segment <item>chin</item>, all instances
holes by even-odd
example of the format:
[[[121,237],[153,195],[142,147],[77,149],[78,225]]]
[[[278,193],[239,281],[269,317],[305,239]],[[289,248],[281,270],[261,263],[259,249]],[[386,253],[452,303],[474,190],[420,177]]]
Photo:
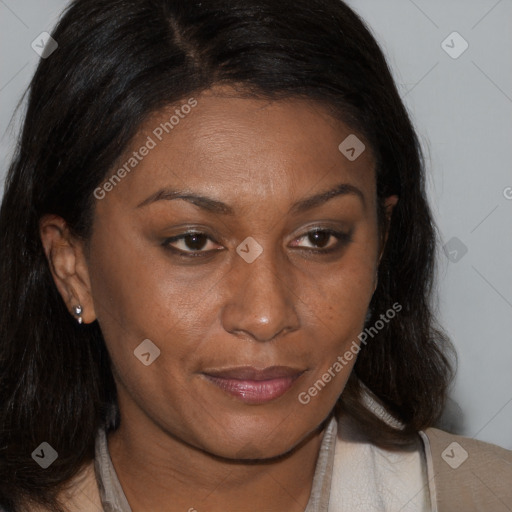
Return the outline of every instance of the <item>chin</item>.
[[[296,421],[287,422],[282,418],[265,423],[261,421],[248,423],[247,418],[231,426],[227,425],[225,429],[220,430],[221,418],[216,417],[220,420],[214,427],[214,433],[201,443],[204,450],[216,456],[228,459],[257,460],[271,459],[282,456],[292,451],[299,445],[306,441],[311,435],[311,428],[305,425],[301,428]]]

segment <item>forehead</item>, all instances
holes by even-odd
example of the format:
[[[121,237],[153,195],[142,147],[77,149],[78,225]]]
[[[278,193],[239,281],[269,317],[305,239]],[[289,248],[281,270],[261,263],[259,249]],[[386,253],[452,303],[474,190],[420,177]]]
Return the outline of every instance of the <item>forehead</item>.
[[[122,166],[130,170],[111,194],[121,201],[137,204],[160,187],[188,188],[196,192],[217,196],[235,205],[251,200],[258,201],[277,196],[284,202],[344,181],[365,190],[370,195],[374,195],[374,160],[368,144],[347,125],[331,116],[322,104],[302,99],[274,100],[240,97],[230,90],[217,88],[178,102],[152,114],[144,123],[128,149],[117,162],[113,172]],[[345,141],[355,149],[357,158],[353,159],[353,152],[346,153]]]

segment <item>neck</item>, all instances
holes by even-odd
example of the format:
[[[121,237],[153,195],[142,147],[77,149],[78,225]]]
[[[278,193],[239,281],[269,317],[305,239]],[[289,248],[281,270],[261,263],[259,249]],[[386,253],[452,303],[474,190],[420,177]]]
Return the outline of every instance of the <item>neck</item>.
[[[219,512],[227,510],[243,510],[247,512],[281,512],[285,510],[292,512],[304,512],[311,492],[316,463],[325,429],[325,424],[311,434],[289,453],[279,458],[261,461],[235,461],[217,457],[187,444],[163,431],[148,420],[146,424],[135,427],[127,422],[121,422],[119,429],[108,434],[108,446],[113,465],[133,512],[144,512],[148,510],[156,512]]]

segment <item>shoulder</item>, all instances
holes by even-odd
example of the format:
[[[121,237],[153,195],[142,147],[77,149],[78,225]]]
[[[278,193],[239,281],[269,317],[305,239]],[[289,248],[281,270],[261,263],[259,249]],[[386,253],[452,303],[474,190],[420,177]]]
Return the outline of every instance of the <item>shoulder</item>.
[[[60,499],[65,506],[67,512],[85,512],[102,510],[101,500],[97,482],[93,460],[86,465],[81,471],[70,483],[66,491],[62,492]]]
[[[70,480],[63,491],[61,491],[58,497],[59,501],[66,512],[97,512],[102,509],[101,500],[100,496],[94,468],[94,460],[84,466],[77,475]],[[27,512],[49,512],[48,508],[32,503],[26,503],[22,509]],[[1,507],[0,512],[6,512]]]
[[[435,487],[439,512],[450,509],[454,506],[469,512],[478,510],[509,511],[512,504],[512,451],[495,445],[470,438],[456,435],[434,428],[430,428],[420,433],[424,443],[429,473],[435,478]]]

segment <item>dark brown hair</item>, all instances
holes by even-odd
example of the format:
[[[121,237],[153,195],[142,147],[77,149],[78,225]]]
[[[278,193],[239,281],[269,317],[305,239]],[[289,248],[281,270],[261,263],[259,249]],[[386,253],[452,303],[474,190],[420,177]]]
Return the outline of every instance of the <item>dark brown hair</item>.
[[[320,102],[368,141],[375,156],[381,234],[384,221],[382,202],[389,194],[401,197],[391,219],[389,238],[379,267],[378,284],[366,325],[372,325],[397,301],[403,309],[363,347],[338,406],[356,418],[375,444],[392,447],[409,441],[420,430],[433,425],[441,413],[452,372],[446,351],[451,346],[432,314],[431,296],[434,273],[436,235],[424,188],[424,166],[420,145],[379,46],[361,19],[339,0],[78,0],[71,3],[52,35],[60,46],[51,56],[41,60],[29,88],[28,106],[17,150],[8,173],[0,217],[0,505],[13,512],[21,512],[24,496],[58,511],[57,492],[94,454],[94,439],[117,395],[108,354],[98,322],[79,326],[67,310],[53,282],[39,236],[38,220],[48,212],[64,217],[73,233],[86,239],[90,235],[94,193],[150,113],[218,84],[232,84],[242,94],[274,99],[298,97]],[[362,402],[361,383],[367,386],[387,410],[404,423],[404,429],[394,429],[375,416]],[[32,451],[44,440],[57,449],[58,459],[44,472],[31,458]]]

